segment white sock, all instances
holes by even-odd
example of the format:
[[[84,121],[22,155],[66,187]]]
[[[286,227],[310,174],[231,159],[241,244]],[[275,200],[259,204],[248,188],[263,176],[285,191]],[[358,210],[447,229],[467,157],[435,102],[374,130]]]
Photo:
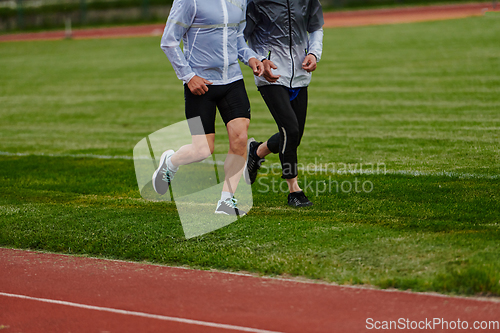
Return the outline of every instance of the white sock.
[[[225,201],[227,199],[232,199],[234,195],[234,193],[233,193],[222,191],[221,194],[221,201]]]
[[[170,157],[168,158],[167,159],[167,165],[170,170],[174,172],[177,172],[178,168],[179,167],[175,167],[171,161],[171,157]]]

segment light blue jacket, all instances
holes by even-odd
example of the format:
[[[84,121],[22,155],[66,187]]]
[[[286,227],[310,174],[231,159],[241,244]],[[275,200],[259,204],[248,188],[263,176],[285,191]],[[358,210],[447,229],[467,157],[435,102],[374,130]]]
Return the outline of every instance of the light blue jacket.
[[[243,78],[239,64],[238,59],[247,65],[250,58],[254,57],[260,60],[263,58],[247,46],[243,34],[245,26],[246,0],[174,0],[164,31],[161,42],[161,47],[171,63],[179,79],[186,83],[195,75],[199,76],[210,81],[215,85],[225,85]],[[184,46],[184,54],[181,50],[179,45],[182,39]]]

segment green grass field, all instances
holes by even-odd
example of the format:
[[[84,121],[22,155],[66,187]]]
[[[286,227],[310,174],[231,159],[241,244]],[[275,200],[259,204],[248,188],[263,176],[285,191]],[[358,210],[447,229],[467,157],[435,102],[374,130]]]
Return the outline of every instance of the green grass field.
[[[254,207],[249,215],[222,229],[190,240],[185,240],[174,203],[144,201],[137,188],[131,151],[137,142],[150,133],[184,119],[182,86],[159,47],[159,38],[1,43],[0,52],[0,246],[31,249],[195,267],[254,272],[270,275],[298,276],[346,284],[360,284],[457,294],[500,295],[500,66],[499,21],[491,16],[449,21],[325,30],[325,52],[311,83],[308,121],[299,154],[299,161],[343,170],[300,175],[315,185],[306,189],[315,206],[297,211],[286,206],[286,193],[266,191],[266,186],[281,180],[277,173],[262,174],[254,186]],[[243,69],[252,106],[251,136],[263,141],[277,129],[253,83],[250,70]],[[221,118],[217,120],[216,153],[227,152],[227,139]],[[334,184],[373,184],[373,191],[339,191]],[[360,166],[383,165],[381,172],[359,172]],[[334,185],[322,193],[316,193],[316,187]],[[278,164],[277,156],[270,157],[266,165]]]

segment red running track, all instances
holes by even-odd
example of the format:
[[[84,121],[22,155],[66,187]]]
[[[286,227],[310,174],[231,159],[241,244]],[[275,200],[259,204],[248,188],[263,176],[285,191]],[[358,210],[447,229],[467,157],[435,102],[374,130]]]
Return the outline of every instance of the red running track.
[[[484,15],[488,11],[500,11],[500,4],[495,4],[492,2],[479,2],[477,3],[447,5],[440,5],[396,8],[390,9],[368,10],[331,12],[324,14],[325,24],[326,27],[335,27],[358,26],[384,24],[393,24],[413,22],[429,21],[453,19]]]
[[[460,18],[471,16],[478,16],[482,15],[487,11],[500,11],[500,3],[494,8],[493,2],[481,2],[468,4],[410,7],[389,9],[330,12],[324,14],[325,23],[324,27],[335,27],[356,26],[426,21]],[[72,38],[77,39],[102,38],[136,37],[147,36],[160,36],[163,32],[164,24],[152,24],[148,25],[103,28],[76,29],[72,31]],[[15,41],[44,40],[59,40],[65,38],[65,31],[46,31],[48,32],[22,33],[0,35],[0,42]]]
[[[149,25],[128,26],[100,28],[76,29],[72,31],[72,38],[75,39],[110,38],[125,38],[132,37],[155,36],[161,36],[165,25],[163,24],[151,24]],[[60,40],[65,38],[65,31],[43,31],[45,32],[24,33],[20,33],[0,35],[0,42],[17,41],[46,40]]]
[[[401,318],[422,325],[437,319],[456,323],[466,321],[470,328],[474,322],[500,321],[500,302],[393,291],[385,291],[270,278],[260,278],[254,276],[143,264],[0,248],[0,329],[1,333],[60,332],[183,332],[187,333],[208,332],[276,332],[299,333],[330,332],[368,332],[367,327],[378,321],[397,321]],[[438,325],[422,331],[457,332],[456,328],[447,330]],[[500,330],[481,330],[487,333]]]

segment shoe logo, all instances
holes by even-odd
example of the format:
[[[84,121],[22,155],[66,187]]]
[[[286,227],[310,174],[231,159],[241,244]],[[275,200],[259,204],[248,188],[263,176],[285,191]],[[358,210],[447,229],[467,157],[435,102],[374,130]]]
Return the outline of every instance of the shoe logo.
[[[158,168],[162,154],[167,150],[172,149],[176,151],[181,147],[192,143],[192,139],[190,129],[203,129],[200,116],[168,126],[150,134],[137,143],[133,150],[135,171],[139,190],[143,199],[150,201],[171,201],[175,202],[184,233],[187,239],[208,233],[228,225],[240,218],[236,215],[216,214],[217,204],[220,198],[226,176],[225,171],[225,162],[229,160],[229,168],[226,164],[227,175],[241,173],[246,163],[240,156],[222,154],[214,154],[200,162],[180,166],[169,186],[168,191],[163,195],[158,194],[155,190],[152,183],[152,176]],[[237,209],[247,212],[253,207],[252,189],[241,176],[234,193],[238,201]]]

